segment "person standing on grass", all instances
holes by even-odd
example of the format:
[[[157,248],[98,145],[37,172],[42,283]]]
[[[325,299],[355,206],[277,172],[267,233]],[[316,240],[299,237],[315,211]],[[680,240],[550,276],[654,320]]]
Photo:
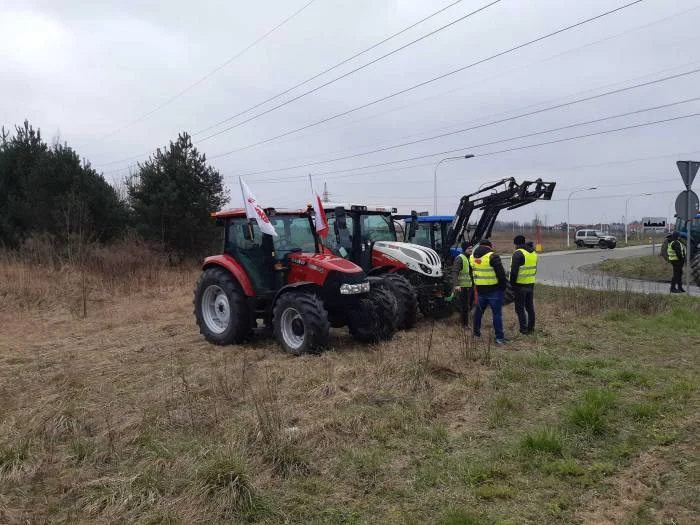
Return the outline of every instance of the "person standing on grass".
[[[487,307],[491,308],[493,319],[493,325],[496,337],[495,344],[499,346],[506,344],[506,340],[504,335],[502,311],[506,285],[506,275],[499,255],[494,253],[491,241],[487,240],[482,240],[470,256],[473,280],[477,295],[477,304],[474,316],[474,324],[473,333],[475,337],[480,337],[482,316]]]
[[[473,284],[472,271],[469,259],[472,251],[472,245],[464,241],[461,246],[461,252],[455,257],[452,268],[452,279],[454,292],[458,294],[458,302],[460,313],[460,321],[462,326],[469,327],[469,319],[473,302]]]
[[[686,293],[682,286],[683,268],[686,255],[686,248],[680,239],[678,232],[673,232],[670,236],[667,248],[667,260],[671,263],[673,270],[670,292],[673,293]]]
[[[533,333],[535,324],[534,293],[534,285],[536,281],[537,264],[538,256],[531,243],[526,243],[524,235],[517,235],[514,239],[515,251],[511,259],[510,282],[514,291],[515,305],[515,311],[518,317],[520,334],[529,335]]]

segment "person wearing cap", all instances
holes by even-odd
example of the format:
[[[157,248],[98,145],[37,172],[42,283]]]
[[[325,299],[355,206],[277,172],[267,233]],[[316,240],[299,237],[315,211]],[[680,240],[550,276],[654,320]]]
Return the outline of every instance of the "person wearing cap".
[[[482,316],[487,307],[491,308],[493,319],[493,325],[496,337],[495,344],[500,346],[506,343],[503,327],[502,311],[507,278],[499,255],[495,254],[492,242],[486,239],[481,241],[470,257],[470,263],[474,284],[477,294],[477,306],[475,311],[473,333],[475,337],[480,337]]]
[[[514,239],[515,251],[511,259],[510,281],[514,294],[515,311],[518,318],[520,334],[529,335],[534,332],[535,322],[534,295],[534,285],[536,280],[537,264],[538,257],[531,243],[527,243],[524,235],[517,235]]]
[[[452,271],[452,280],[454,292],[458,294],[458,304],[460,312],[460,319],[461,325],[465,327],[469,326],[469,320],[473,298],[473,283],[472,272],[469,257],[471,255],[472,247],[468,242],[461,243],[461,252],[457,254],[453,262]]]

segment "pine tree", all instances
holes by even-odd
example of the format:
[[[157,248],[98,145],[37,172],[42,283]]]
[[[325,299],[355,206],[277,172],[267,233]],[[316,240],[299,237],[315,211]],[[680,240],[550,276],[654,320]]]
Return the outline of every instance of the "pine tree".
[[[216,234],[210,214],[219,209],[228,201],[228,194],[223,185],[223,177],[218,171],[206,163],[206,156],[198,152],[187,133],[183,133],[165,149],[160,149],[139,167],[138,172],[127,181],[129,200],[133,213],[136,230],[147,239],[160,242],[165,247],[184,255],[194,255],[209,247],[213,238]]]

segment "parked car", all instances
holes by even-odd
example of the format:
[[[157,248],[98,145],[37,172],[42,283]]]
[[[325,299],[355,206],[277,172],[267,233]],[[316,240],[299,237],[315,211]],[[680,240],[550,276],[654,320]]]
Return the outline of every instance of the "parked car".
[[[575,242],[578,247],[595,247],[597,246],[603,249],[607,248],[612,249],[616,247],[617,241],[615,236],[606,234],[603,232],[595,230],[578,230],[575,235]]]

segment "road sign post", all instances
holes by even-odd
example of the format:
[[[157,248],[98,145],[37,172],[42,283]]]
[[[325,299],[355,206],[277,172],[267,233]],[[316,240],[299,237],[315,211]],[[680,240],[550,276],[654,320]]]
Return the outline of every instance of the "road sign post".
[[[677,161],[677,165],[683,181],[686,187],[685,197],[686,201],[686,207],[683,214],[686,220],[686,287],[688,295],[690,295],[691,253],[691,226],[700,204],[697,196],[691,189],[693,181],[700,167],[700,162],[696,161]],[[675,205],[678,212],[678,198]]]

